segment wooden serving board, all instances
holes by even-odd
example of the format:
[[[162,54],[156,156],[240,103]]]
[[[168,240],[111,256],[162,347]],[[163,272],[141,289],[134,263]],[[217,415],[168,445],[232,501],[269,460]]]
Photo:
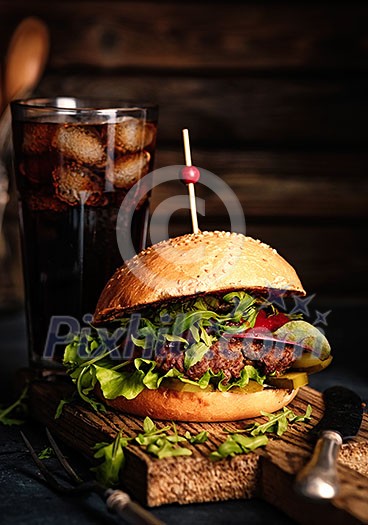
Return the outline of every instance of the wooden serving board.
[[[301,524],[333,523],[337,525],[368,523],[368,418],[366,414],[358,436],[348,444],[343,445],[338,466],[341,485],[340,495],[330,503],[316,504],[296,495],[292,486],[295,475],[310,456],[313,445],[307,433],[323,415],[323,402],[321,393],[304,386],[290,406],[298,414],[304,412],[309,402],[313,408],[312,417],[309,423],[290,426],[281,438],[271,438],[267,446],[254,452],[213,463],[208,458],[209,453],[227,438],[224,429],[236,430],[249,425],[249,421],[225,423],[177,423],[179,435],[188,430],[193,434],[205,430],[209,432],[209,439],[203,444],[192,446],[193,455],[159,460],[146,453],[144,447],[129,445],[126,450],[127,461],[123,474],[123,487],[142,503],[152,507],[170,503],[182,504],[244,498],[260,497],[279,508]],[[116,413],[112,411],[97,414],[81,403],[66,405],[60,418],[55,421],[54,416],[59,400],[65,393],[64,383],[40,381],[31,383],[31,410],[34,418],[47,426],[65,444],[80,452],[93,462],[92,446],[97,442],[111,442],[121,428],[125,436],[135,436],[142,428],[142,418]],[[166,422],[156,421],[158,427],[164,426]]]

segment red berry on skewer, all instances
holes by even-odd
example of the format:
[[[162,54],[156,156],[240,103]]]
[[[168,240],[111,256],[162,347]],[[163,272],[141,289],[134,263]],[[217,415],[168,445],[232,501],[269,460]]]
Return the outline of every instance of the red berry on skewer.
[[[193,232],[195,234],[199,233],[197,214],[195,192],[195,188],[194,184],[198,181],[200,177],[200,173],[199,169],[192,165],[189,137],[189,133],[188,129],[182,129],[183,136],[184,148],[185,160],[186,166],[180,170],[180,175],[183,182],[187,185],[189,196],[190,207],[192,220]]]
[[[180,171],[180,176],[183,183],[187,184],[194,183],[198,182],[198,181],[200,177],[200,171],[197,167],[193,166],[184,166]]]

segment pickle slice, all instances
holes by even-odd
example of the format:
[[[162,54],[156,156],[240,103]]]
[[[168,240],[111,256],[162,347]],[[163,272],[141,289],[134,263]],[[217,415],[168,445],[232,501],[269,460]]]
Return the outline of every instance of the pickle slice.
[[[264,387],[255,381],[253,380],[249,380],[249,382],[246,386],[242,387],[235,387],[231,388],[228,392],[236,394],[253,393],[261,391]]]
[[[165,379],[161,386],[181,392],[210,392],[214,390],[213,385],[209,385],[204,389],[199,386],[189,383],[183,382],[177,379],[173,378]]]
[[[326,359],[322,361],[319,359],[314,357],[309,354],[303,354],[300,358],[295,361],[291,366],[292,369],[298,371],[305,371],[309,374],[318,372],[324,369],[330,365],[332,361],[333,357],[331,355]]]
[[[174,378],[169,378],[164,380],[162,384],[164,387],[181,392],[209,392],[218,391],[214,385],[209,385],[204,389],[196,385],[190,383],[186,383]],[[242,387],[234,387],[230,388],[227,392],[237,394],[254,393],[263,390],[263,386],[253,380],[249,380],[249,382],[246,386]]]
[[[307,373],[303,372],[289,372],[278,376],[271,376],[267,377],[265,382],[269,385],[279,388],[288,389],[290,390],[298,388],[308,384],[308,377]]]

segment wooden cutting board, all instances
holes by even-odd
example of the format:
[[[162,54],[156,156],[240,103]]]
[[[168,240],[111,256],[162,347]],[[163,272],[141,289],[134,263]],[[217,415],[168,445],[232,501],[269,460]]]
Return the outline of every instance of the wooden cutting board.
[[[182,504],[233,499],[259,497],[276,506],[301,524],[312,524],[329,523],[345,525],[363,523],[368,523],[368,418],[366,414],[358,436],[348,444],[343,445],[338,464],[341,487],[340,495],[331,502],[320,504],[309,502],[293,492],[293,478],[310,456],[313,445],[307,433],[323,415],[323,402],[321,393],[304,386],[290,406],[298,414],[303,413],[309,403],[314,407],[310,423],[290,426],[281,438],[271,438],[267,446],[254,452],[213,463],[208,458],[209,453],[227,438],[223,428],[235,430],[249,426],[249,420],[229,423],[177,423],[178,433],[183,435],[188,429],[193,435],[205,429],[209,434],[209,438],[204,444],[192,446],[193,455],[159,460],[146,453],[143,447],[131,445],[126,448],[127,461],[123,474],[122,486],[142,503],[152,507],[170,503]],[[92,446],[97,442],[111,442],[121,428],[125,436],[135,436],[142,428],[142,418],[109,412],[97,414],[81,403],[65,405],[61,418],[54,420],[54,414],[59,401],[65,392],[65,383],[40,381],[31,383],[31,409],[33,417],[47,426],[60,441],[85,455],[87,459],[93,460]],[[164,426],[166,422],[156,421],[158,427]]]

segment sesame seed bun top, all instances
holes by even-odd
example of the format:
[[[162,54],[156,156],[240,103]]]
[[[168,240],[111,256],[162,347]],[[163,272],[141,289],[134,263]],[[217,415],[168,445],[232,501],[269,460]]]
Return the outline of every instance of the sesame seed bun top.
[[[105,286],[99,299],[94,316],[94,323],[99,324],[122,317],[125,313],[140,309],[146,306],[201,294],[245,290],[258,293],[292,294],[305,295],[305,291],[293,267],[272,248],[260,241],[240,234],[220,231],[211,231],[188,234],[160,242],[142,251],[119,268]]]

